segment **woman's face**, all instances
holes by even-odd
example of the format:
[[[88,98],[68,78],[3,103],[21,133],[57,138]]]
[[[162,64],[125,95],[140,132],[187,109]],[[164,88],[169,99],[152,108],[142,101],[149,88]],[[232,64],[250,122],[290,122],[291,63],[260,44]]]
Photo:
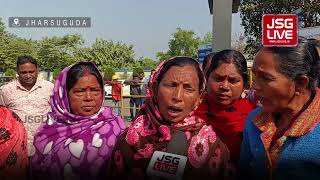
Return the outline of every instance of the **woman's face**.
[[[176,66],[172,66],[164,75],[162,79],[158,85],[156,90],[156,100],[157,100],[160,112],[164,119],[170,122],[175,123],[179,122],[183,120],[187,117],[189,113],[193,111],[195,107],[199,104],[200,100],[199,85],[199,79],[196,68],[190,65],[187,65],[182,67]]]
[[[74,86],[72,87],[68,93],[68,96],[71,110],[73,114],[81,116],[90,116],[98,112],[100,109],[102,105],[103,99],[103,93],[99,83],[98,82],[97,78],[93,75],[89,74],[85,74],[85,75],[78,79],[78,80]]]
[[[270,52],[262,48],[257,54],[253,64],[252,71],[255,75],[255,79],[253,83],[253,88],[255,89],[263,107],[265,112],[278,112],[287,108],[292,100],[294,99],[295,90],[295,86],[294,81],[290,80],[288,77],[281,73],[277,71],[278,65],[278,61],[274,55]]]
[[[244,82],[242,77],[239,71],[233,63],[224,63],[210,73],[207,84],[207,90],[209,97],[213,100],[215,104],[221,107],[227,106],[233,103],[240,98],[244,88]]]

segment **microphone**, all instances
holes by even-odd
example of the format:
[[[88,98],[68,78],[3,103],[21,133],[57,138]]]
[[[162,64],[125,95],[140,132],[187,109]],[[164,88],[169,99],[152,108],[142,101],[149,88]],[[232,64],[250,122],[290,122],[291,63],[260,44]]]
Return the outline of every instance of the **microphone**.
[[[169,179],[178,180],[182,179],[187,160],[187,157],[185,156],[184,155],[186,151],[187,143],[187,139],[185,133],[181,131],[176,131],[172,133],[172,138],[169,142],[167,148],[167,152],[157,151],[154,152],[148,166],[147,171],[147,175],[153,179]]]

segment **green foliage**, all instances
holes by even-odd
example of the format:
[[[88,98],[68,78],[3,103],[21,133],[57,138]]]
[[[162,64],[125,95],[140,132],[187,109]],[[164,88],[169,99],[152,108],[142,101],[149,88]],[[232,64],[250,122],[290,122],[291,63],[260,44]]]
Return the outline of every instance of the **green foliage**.
[[[157,60],[144,57],[135,60],[135,55],[134,46],[120,42],[98,38],[96,40],[91,46],[84,46],[84,40],[82,36],[77,34],[61,36],[45,37],[40,40],[35,40],[20,38],[13,34],[6,31],[5,24],[0,20],[0,70],[7,69],[15,69],[17,57],[21,55],[30,55],[37,59],[41,70],[54,72],[54,77],[55,79],[62,69],[72,64],[82,60],[89,60],[95,62],[99,68],[105,73],[105,78],[110,79],[115,72],[113,71],[123,69],[136,71],[149,70],[154,69],[161,60],[167,59],[173,56],[190,56],[196,58],[197,56],[197,50],[200,43],[207,43],[212,41],[211,33],[207,33],[202,39],[196,36],[196,34],[191,30],[185,30],[178,28],[172,35],[172,37],[168,43],[169,49],[167,52],[157,52]]]
[[[156,56],[159,61],[161,61],[169,59],[171,56],[166,52],[167,53],[163,52],[157,52]]]
[[[50,71],[60,71],[65,67],[82,60],[89,60],[93,61],[101,68],[104,66],[112,67],[114,69],[132,69],[135,65],[135,63],[140,63],[137,65],[148,68],[153,66],[152,62],[148,60],[145,62],[135,61],[133,45],[129,45],[119,42],[115,42],[111,40],[98,39],[89,47],[83,47],[84,41],[83,37],[79,34],[71,35],[67,35],[60,37],[55,36],[51,37],[46,37],[38,41],[28,40],[21,38],[7,32],[3,22],[0,20],[0,65],[1,69],[15,68],[16,64],[16,60],[18,56],[27,54],[32,56],[37,59],[41,70]]]
[[[184,30],[180,28],[177,28],[175,32],[171,35],[173,36],[170,40],[168,44],[170,49],[166,52],[158,52],[157,54],[157,58],[161,61],[173,56],[189,56],[194,58],[198,58],[197,57],[198,48],[202,40],[198,37],[196,35],[192,30]]]
[[[38,42],[38,53],[39,59],[41,66],[41,68],[45,70],[52,71],[57,68],[61,69],[78,61],[79,60],[74,58],[74,53],[84,42],[84,41],[81,35],[66,35],[62,37],[56,37],[56,36],[49,38],[47,37]]]
[[[61,69],[57,68],[56,67],[53,71],[53,79],[55,80],[60,73],[61,71]]]
[[[35,41],[23,39],[16,36],[6,31],[4,23],[3,23],[0,18],[0,67],[3,69],[15,69],[16,67],[16,60],[18,56],[28,54],[36,57],[36,52]]]
[[[197,55],[198,47],[200,43],[200,38],[196,36],[196,34],[191,30],[184,30],[180,28],[177,28],[177,31],[173,34],[173,38],[169,40],[169,49],[168,54],[171,56],[190,56],[196,58],[197,58]]]
[[[15,77],[16,73],[17,72],[13,69],[7,69],[5,72],[6,77],[7,76],[10,76]]]
[[[101,69],[104,75],[104,79],[109,80],[111,80],[113,75],[115,74],[115,69],[112,67],[107,65],[103,65]]]
[[[5,31],[5,24],[3,23],[1,17],[0,20],[0,34],[4,33]]]
[[[211,45],[213,42],[213,37],[212,32],[207,32],[203,38],[201,40],[200,44],[203,45]]]
[[[127,69],[131,67],[135,63],[134,58],[134,50],[132,45],[128,45],[120,42],[114,42],[110,40],[98,39],[96,39],[95,43],[89,48],[83,48],[79,49],[76,53],[76,57],[79,59],[88,59],[93,60],[100,68],[104,65],[111,67],[115,69]]]
[[[137,66],[133,68],[133,76],[136,75],[137,75],[142,72],[143,72],[143,71],[142,67],[138,66]]]
[[[283,14],[292,13],[295,9],[301,8],[304,12],[302,18],[303,22],[302,26],[305,27],[320,26],[320,4],[318,0],[303,0],[305,1],[297,0],[284,0],[280,1],[272,0],[242,0],[240,7],[240,14],[242,21],[242,25],[245,30],[245,36],[247,41],[246,52],[252,56],[254,55],[262,41],[262,27],[261,23],[263,14]]]
[[[158,61],[155,61],[149,58],[146,58],[142,57],[135,63],[137,64],[144,70],[151,70],[155,68],[156,68],[157,64],[158,66]]]

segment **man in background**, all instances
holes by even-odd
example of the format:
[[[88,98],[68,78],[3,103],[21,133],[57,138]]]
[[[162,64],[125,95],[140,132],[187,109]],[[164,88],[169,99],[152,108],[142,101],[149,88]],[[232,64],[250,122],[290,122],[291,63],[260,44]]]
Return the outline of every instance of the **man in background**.
[[[141,105],[141,88],[143,76],[143,72],[138,72],[140,73],[134,73],[133,75],[133,79],[131,80],[127,80],[123,83],[130,85],[130,95],[132,96],[130,99],[130,117],[132,121],[134,120],[137,113],[138,112]],[[135,114],[134,112],[135,109]]]
[[[111,85],[112,89],[111,90],[112,101],[112,105],[114,112],[121,116],[121,104],[120,106],[121,98],[122,85],[121,81],[118,81],[118,77],[117,75],[113,75],[111,81],[106,81],[106,83]]]
[[[50,82],[42,79],[38,77],[39,70],[37,62],[33,57],[27,55],[25,56],[21,56],[17,58],[17,63],[16,68],[18,76],[17,79],[3,86],[0,92],[0,104],[8,108],[18,115],[18,117],[22,120],[27,132],[27,139],[28,157],[32,157],[35,152],[33,144],[33,140],[36,132],[38,128],[41,123],[47,121],[47,114],[51,109],[49,102],[50,96],[53,90],[53,84]]]
[[[149,76],[146,78],[145,78],[142,88],[142,93],[140,93],[144,96],[146,96],[147,88],[148,88],[148,84],[152,76],[155,72],[155,69],[152,69],[150,75],[151,76]],[[145,99],[146,98],[142,98],[141,104],[143,104]]]

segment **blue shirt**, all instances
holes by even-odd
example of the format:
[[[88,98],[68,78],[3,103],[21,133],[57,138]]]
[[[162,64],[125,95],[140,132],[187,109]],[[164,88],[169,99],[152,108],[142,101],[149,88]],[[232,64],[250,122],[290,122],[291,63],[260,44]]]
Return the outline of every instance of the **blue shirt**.
[[[299,137],[288,137],[283,146],[277,162],[277,167],[273,170],[272,177],[274,179],[304,179],[302,180],[320,179],[320,126],[318,120],[316,126],[311,131],[304,135]],[[240,155],[240,174],[243,179],[263,179],[267,179],[271,173],[271,167],[268,166],[264,145],[260,137],[263,132],[253,123],[253,119],[258,113],[262,112],[262,108],[258,107],[249,114],[245,125]],[[320,109],[317,109],[318,113]]]

